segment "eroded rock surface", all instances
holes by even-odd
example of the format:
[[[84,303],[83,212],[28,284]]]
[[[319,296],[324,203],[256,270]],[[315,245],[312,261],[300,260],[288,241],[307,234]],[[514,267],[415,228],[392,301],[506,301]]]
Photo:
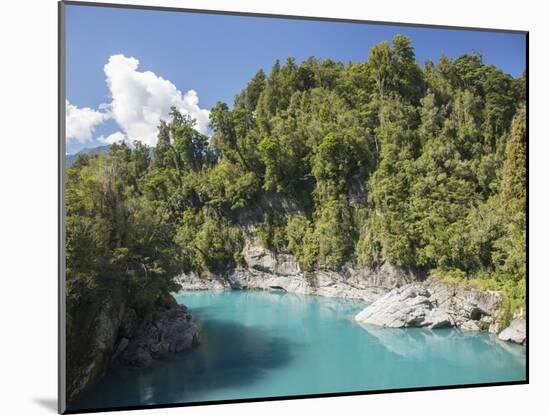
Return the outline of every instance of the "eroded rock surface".
[[[509,326],[502,331],[498,336],[500,340],[521,344],[525,344],[526,340],[526,320],[522,318],[516,318],[511,322]]]
[[[293,255],[276,253],[262,247],[257,240],[248,239],[242,252],[246,266],[228,270],[224,275],[181,275],[177,280],[183,288],[188,290],[207,289],[227,290],[232,289],[257,289],[268,290],[281,289],[289,292],[332,297],[362,299],[371,305],[356,317],[364,323],[386,327],[422,327],[433,328],[453,326],[466,331],[486,330],[497,335],[501,329],[498,322],[498,316],[502,300],[497,291],[482,291],[478,289],[442,282],[436,278],[425,278],[417,272],[393,266],[387,262],[376,268],[345,266],[338,269],[320,269],[310,273],[303,271]]]
[[[433,328],[448,327],[454,325],[454,322],[449,314],[437,308],[437,306],[429,291],[422,284],[413,284],[407,286],[395,289],[379,299],[355,316],[356,320],[361,323],[385,327],[400,328],[405,327],[424,327]]]
[[[78,357],[68,356],[69,363],[67,374],[67,401],[72,402],[104,375],[110,365],[127,365],[140,368],[149,366],[156,359],[162,358],[171,353],[187,350],[196,345],[199,339],[198,329],[186,307],[178,305],[172,296],[167,295],[162,305],[158,305],[155,312],[144,317],[139,317],[135,310],[124,303],[118,303],[111,298],[106,298],[97,305],[94,318],[90,319],[88,338],[82,340],[79,350],[83,350]]]
[[[419,327],[436,328],[453,326],[466,331],[476,331],[496,327],[501,301],[500,295],[493,291],[481,291],[473,288],[444,283],[433,278],[421,283],[410,284],[400,288],[396,288],[367,307],[354,318],[363,324],[385,327]]]
[[[161,359],[172,353],[189,350],[199,342],[199,336],[198,329],[186,307],[181,305],[163,312],[153,320],[150,318],[145,320],[137,330],[135,335],[131,338],[122,337],[118,343],[117,350],[113,358],[113,363],[143,368],[151,365],[155,359]]]
[[[200,277],[195,274],[181,274],[177,279],[183,289],[192,290],[263,289],[261,290],[282,289],[289,292],[332,297],[362,299],[368,302],[374,301],[393,289],[417,281],[420,277],[411,271],[398,268],[386,263],[377,268],[366,268],[345,266],[337,270],[323,269],[310,273],[303,271],[293,255],[274,252],[264,248],[256,240],[247,240],[242,253],[247,265],[229,271],[224,275],[207,275]]]
[[[496,324],[497,316],[502,302],[501,297],[497,291],[482,291],[475,288],[441,282],[435,278],[429,278],[424,284],[431,294],[432,299],[439,309],[449,314],[455,322],[456,326],[460,327],[468,322],[474,322],[479,327],[483,329],[488,329],[491,324]],[[472,324],[467,324],[468,329],[473,328]]]

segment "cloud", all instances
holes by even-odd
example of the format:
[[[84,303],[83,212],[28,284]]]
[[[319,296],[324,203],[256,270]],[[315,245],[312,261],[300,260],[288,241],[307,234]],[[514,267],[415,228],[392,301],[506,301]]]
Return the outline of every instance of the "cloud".
[[[105,137],[104,135],[97,137],[97,141],[108,144],[111,144],[128,141],[126,135],[119,131],[116,132]]]
[[[66,101],[66,134],[67,140],[75,140],[82,143],[91,140],[93,134],[97,125],[109,118],[109,115],[103,112],[97,111],[87,107],[81,108],[71,104],[67,99]]]
[[[196,120],[195,128],[203,134],[208,134],[209,111],[199,107],[199,98],[197,92],[191,89],[184,94],[176,88],[174,84],[150,71],[139,72],[139,60],[119,54],[111,56],[104,68],[107,84],[113,101],[99,105],[97,110],[88,107],[80,108],[66,101],[66,132],[67,140],[73,140],[83,143],[91,141],[97,126],[109,119],[114,119],[122,130],[106,136],[102,135],[96,138],[100,142],[112,144],[121,141],[131,142],[137,140],[150,146],[156,145],[157,141],[158,126],[161,119],[167,120],[172,106]]]
[[[200,108],[198,95],[193,89],[184,94],[179,91],[174,84],[150,71],[139,72],[139,60],[119,54],[111,56],[108,63],[104,67],[106,81],[112,96],[112,102],[106,107],[112,117],[118,124],[129,141],[138,140],[150,146],[156,145],[158,128],[161,119],[168,119],[170,107],[174,106],[183,114],[187,114],[197,121],[195,128],[202,133],[207,133],[208,127],[209,111]]]

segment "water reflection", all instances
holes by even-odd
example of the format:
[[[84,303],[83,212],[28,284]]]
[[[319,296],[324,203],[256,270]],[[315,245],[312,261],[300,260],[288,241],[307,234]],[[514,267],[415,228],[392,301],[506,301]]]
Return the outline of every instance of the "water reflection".
[[[432,330],[421,328],[409,328],[405,329],[393,328],[384,328],[363,324],[359,325],[371,336],[375,338],[386,350],[408,360],[424,361],[428,355],[431,360],[445,361],[458,366],[463,370],[470,366],[477,365],[480,360],[489,367],[493,367],[511,363],[522,364],[525,360],[525,348],[521,346],[503,342],[486,333],[466,332],[454,329],[440,329]]]

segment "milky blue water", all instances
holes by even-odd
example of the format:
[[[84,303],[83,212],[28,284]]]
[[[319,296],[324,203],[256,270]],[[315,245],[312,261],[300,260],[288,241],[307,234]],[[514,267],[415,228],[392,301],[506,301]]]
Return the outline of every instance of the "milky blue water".
[[[281,292],[243,291],[222,292],[180,292],[175,298],[189,307],[200,327],[201,343],[194,351],[180,353],[145,370],[127,369],[110,372],[77,403],[71,409],[157,404],[343,392],[525,380],[525,347],[500,342],[487,333],[467,333],[452,329],[402,329],[364,328],[353,321],[353,316],[365,307],[365,302],[298,295]]]

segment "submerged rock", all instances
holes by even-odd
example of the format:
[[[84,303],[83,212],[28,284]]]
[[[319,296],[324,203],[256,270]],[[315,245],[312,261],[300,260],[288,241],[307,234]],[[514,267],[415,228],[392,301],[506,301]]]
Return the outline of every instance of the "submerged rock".
[[[143,368],[147,367],[151,364],[153,360],[149,351],[144,348],[140,346],[134,351],[131,357],[131,360],[127,359],[129,363],[130,361],[132,365],[136,367]]]
[[[517,318],[512,321],[510,325],[501,332],[498,337],[501,340],[520,344],[524,345],[526,341],[526,320],[522,318]]]
[[[357,321],[364,324],[370,324],[378,326],[398,328],[407,327],[423,327],[434,328],[448,327],[453,325],[451,317],[445,312],[437,309],[431,298],[430,292],[423,286],[419,284],[413,284],[400,288],[396,288],[366,308],[354,317]]]

